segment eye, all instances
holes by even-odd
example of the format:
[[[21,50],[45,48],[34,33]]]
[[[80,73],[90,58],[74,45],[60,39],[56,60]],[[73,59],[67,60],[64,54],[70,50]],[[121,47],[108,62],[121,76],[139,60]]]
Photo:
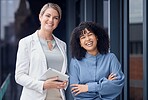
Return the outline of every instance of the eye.
[[[45,15],[46,17],[50,17],[50,15]]]
[[[88,33],[88,36],[95,35],[92,33]]]
[[[86,36],[81,36],[80,39],[84,39],[85,37]]]
[[[59,20],[59,17],[57,16],[58,17],[54,17],[54,19]]]

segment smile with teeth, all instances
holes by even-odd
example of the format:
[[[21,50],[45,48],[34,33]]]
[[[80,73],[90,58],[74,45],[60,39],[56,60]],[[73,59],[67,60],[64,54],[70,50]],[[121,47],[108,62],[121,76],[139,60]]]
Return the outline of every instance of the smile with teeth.
[[[87,41],[85,45],[89,46],[89,47],[93,45],[93,42],[91,41],[88,42]]]
[[[53,24],[46,24],[49,26],[53,26]]]

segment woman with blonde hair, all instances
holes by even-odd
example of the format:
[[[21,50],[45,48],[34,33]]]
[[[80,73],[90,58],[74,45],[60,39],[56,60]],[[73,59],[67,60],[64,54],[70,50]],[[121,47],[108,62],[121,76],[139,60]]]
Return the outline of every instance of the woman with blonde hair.
[[[16,64],[15,77],[16,82],[22,86],[23,86],[23,88],[20,100],[65,100],[65,97],[64,90],[67,86],[67,81],[57,81],[59,77],[55,77],[45,80],[46,81],[40,80],[41,75],[45,73],[49,68],[52,68],[64,74],[66,73],[67,67],[66,45],[66,43],[62,41],[53,35],[53,32],[57,27],[61,19],[61,14],[62,16],[61,8],[56,4],[52,3],[48,3],[43,6],[43,7],[40,12],[39,16],[39,20],[41,25],[40,29],[35,32],[32,34],[24,38],[19,41]]]

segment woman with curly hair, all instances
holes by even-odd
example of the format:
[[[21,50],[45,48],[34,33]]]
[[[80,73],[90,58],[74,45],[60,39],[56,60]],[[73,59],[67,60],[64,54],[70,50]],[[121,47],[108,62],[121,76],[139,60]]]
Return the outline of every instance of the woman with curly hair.
[[[124,78],[125,78],[121,68],[121,65],[117,58],[113,53],[109,53],[109,37],[108,35],[102,27],[97,24],[93,22],[81,22],[73,31],[71,37],[70,43],[71,47],[71,52],[72,58],[70,64],[69,70],[70,80],[71,91],[75,100],[115,100],[115,99],[121,92],[124,85]]]

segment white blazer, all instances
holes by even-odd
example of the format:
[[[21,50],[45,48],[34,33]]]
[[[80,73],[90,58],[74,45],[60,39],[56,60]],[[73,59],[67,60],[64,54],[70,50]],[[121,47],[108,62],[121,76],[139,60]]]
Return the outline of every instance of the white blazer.
[[[43,52],[43,50],[40,43],[37,32],[39,31],[37,30],[36,32],[31,35],[28,36],[20,40],[19,43],[17,54],[16,66],[15,75],[15,79],[17,83],[23,86],[22,94],[21,95],[21,99],[19,100],[45,100],[46,95],[47,91],[48,90],[43,90],[43,81],[38,80],[42,74],[46,72],[47,70],[47,65],[45,56]],[[53,35],[54,38],[64,58],[64,62],[63,63],[61,72],[64,73],[66,72],[67,66],[67,60],[66,47],[66,43],[60,40],[56,37]],[[65,95],[63,90],[60,90],[61,95],[63,99],[64,100],[65,100]]]

